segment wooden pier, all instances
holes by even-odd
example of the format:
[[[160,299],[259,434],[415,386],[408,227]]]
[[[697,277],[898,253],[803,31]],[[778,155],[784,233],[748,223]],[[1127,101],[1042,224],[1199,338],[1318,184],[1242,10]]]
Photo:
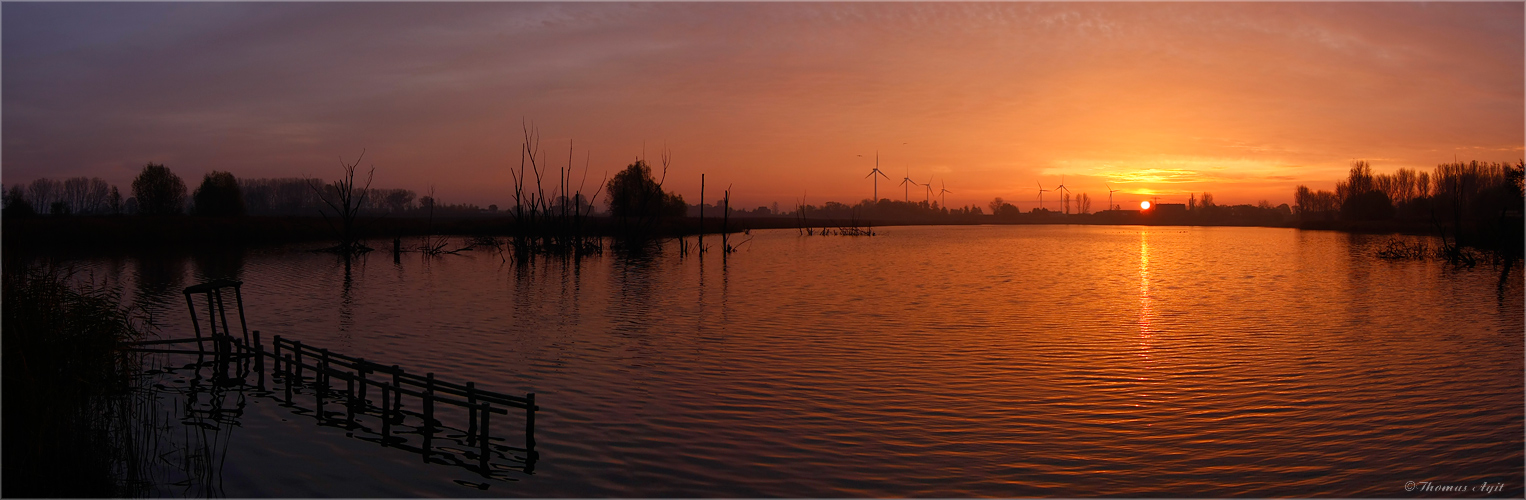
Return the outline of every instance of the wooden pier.
[[[213,386],[248,386],[250,377],[256,378],[251,389],[279,400],[286,406],[311,415],[322,425],[345,429],[348,435],[424,456],[423,461],[465,467],[493,479],[502,468],[532,473],[538,457],[534,436],[536,405],[534,393],[517,396],[477,388],[474,382],[456,383],[438,378],[434,373],[414,374],[399,367],[333,352],[328,349],[274,336],[268,351],[257,330],[251,332],[244,321],[240,281],[218,280],[185,288],[185,293],[195,327],[195,337],[134,343],[133,351],[198,356],[198,361],[185,367],[199,370],[211,367]],[[523,411],[523,446],[508,446],[505,436],[495,436],[491,429],[508,427],[503,418]],[[234,336],[228,324],[223,291],[231,288],[236,301],[242,336]],[[193,298],[204,295],[207,305],[209,332],[204,337]],[[281,387],[267,389],[267,362],[270,383]],[[196,343],[196,350],[174,346]],[[403,436],[418,436],[418,444]]]

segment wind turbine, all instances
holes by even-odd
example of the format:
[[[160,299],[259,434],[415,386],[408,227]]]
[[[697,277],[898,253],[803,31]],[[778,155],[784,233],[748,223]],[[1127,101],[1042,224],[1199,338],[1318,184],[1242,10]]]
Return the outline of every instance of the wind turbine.
[[[1115,191],[1116,192],[1121,190],[1115,190],[1111,189],[1110,184],[1105,184],[1109,190],[1109,206],[1108,210],[1113,210],[1112,195]]]
[[[946,189],[946,183],[940,180],[940,185],[941,189],[939,194],[942,199],[940,203],[942,204],[943,208],[947,209],[946,200],[946,194],[953,193]]]
[[[1055,191],[1059,191],[1063,193],[1065,202],[1064,205],[1064,212],[1068,215],[1069,204],[1068,201],[1069,190],[1063,183],[1063,174],[1062,176],[1062,181],[1059,186],[1055,188]]]
[[[915,185],[920,185],[914,182],[909,176],[909,167],[907,173],[900,185],[902,185],[905,192],[904,194],[906,202],[909,203],[909,188],[908,184]]]
[[[877,194],[877,183],[878,177],[874,177],[876,174],[889,180],[888,176],[881,171],[878,166],[879,160],[877,151],[876,154],[876,159],[875,168],[866,176],[874,179],[874,201],[876,204],[879,200]]]
[[[930,206],[930,197],[933,191],[930,184],[934,177],[930,176],[929,180],[926,184],[922,184],[924,185],[926,194],[925,199],[925,203],[928,203]]]
[[[1041,183],[1037,183],[1039,188],[1039,208],[1042,209],[1043,207],[1042,193],[1050,191],[1050,190],[1043,189]]]

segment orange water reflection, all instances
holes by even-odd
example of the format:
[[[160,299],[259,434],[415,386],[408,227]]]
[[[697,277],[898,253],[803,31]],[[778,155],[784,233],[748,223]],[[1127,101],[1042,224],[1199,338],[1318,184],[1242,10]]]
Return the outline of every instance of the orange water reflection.
[[[873,238],[801,237],[793,231],[756,231],[750,249],[725,258],[679,258],[674,250],[641,259],[616,253],[581,261],[544,259],[516,266],[486,252],[355,268],[347,293],[342,265],[329,256],[303,252],[251,254],[241,262],[253,328],[426,372],[447,373],[496,390],[535,392],[546,411],[536,421],[546,467],[532,479],[485,495],[550,497],[709,496],[838,497],[885,496],[1396,496],[1405,481],[1461,474],[1521,485],[1522,301],[1519,274],[1501,294],[1493,274],[1365,258],[1386,238],[1262,228],[1052,226],[886,228]],[[232,458],[230,467],[277,478],[345,462],[364,465],[397,477],[426,474],[375,458],[372,448],[340,456],[324,447],[307,458],[270,463]],[[162,268],[182,282],[192,266],[143,264],[141,296],[160,311],[166,329],[184,328],[177,287],[147,271]],[[323,490],[276,490],[277,496],[387,496],[334,484]],[[300,441],[285,434],[265,434],[250,425],[251,442]],[[229,488],[232,496],[271,494],[265,490]],[[352,328],[341,322],[345,302],[353,303]],[[453,490],[418,489],[433,496],[467,496]]]
[[[1150,286],[1150,250],[1148,230],[1141,230],[1139,234],[1140,238],[1139,261],[1139,354],[1142,368],[1148,370],[1153,368],[1151,357],[1151,342],[1153,338],[1152,325],[1155,316],[1152,306],[1152,300]],[[1146,376],[1147,372],[1141,372],[1135,379],[1144,382],[1150,381],[1150,377]],[[1143,400],[1149,398],[1148,394],[1142,393],[1138,396]],[[1142,402],[1134,405],[1142,407]]]

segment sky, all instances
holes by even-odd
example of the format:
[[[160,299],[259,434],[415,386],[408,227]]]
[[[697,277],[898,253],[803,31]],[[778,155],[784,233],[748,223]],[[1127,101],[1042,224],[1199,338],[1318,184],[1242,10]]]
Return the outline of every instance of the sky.
[[[664,186],[694,203],[704,174],[708,202],[730,185],[734,207],[871,199],[927,199],[925,188],[897,186],[905,177],[946,191],[947,206],[985,205],[997,196],[1030,210],[1044,189],[1063,183],[1101,209],[1112,187],[1114,203],[1185,202],[1188,193],[1212,192],[1217,203],[1290,203],[1297,184],[1330,190],[1356,159],[1368,160],[1379,173],[1461,160],[1516,162],[1526,143],[1526,15],[1520,3],[5,3],[0,6],[0,179],[7,185],[48,177],[98,176],[125,189],[146,162],[163,163],[194,187],[212,169],[244,177],[336,177],[344,160],[375,168],[374,187],[434,190],[441,203],[508,204],[527,124],[532,125],[549,168],[571,167],[586,193],[640,156],[659,166],[665,149],[670,159]],[[877,159],[889,180],[866,179]]]

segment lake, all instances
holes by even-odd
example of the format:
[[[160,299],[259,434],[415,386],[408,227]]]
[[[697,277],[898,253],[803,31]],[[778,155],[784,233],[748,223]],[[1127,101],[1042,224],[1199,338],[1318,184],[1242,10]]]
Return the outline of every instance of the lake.
[[[153,312],[165,338],[190,335],[182,288],[212,276],[241,279],[250,329],[357,356],[512,394],[537,393],[535,472],[489,479],[321,425],[266,393],[237,394],[242,414],[212,429],[213,461],[206,474],[165,473],[153,494],[302,497],[448,496],[627,497],[1411,496],[1405,482],[1504,488],[1462,496],[1523,495],[1523,286],[1519,266],[1501,283],[1497,268],[1455,269],[1440,262],[1384,261],[1373,255],[1389,237],[1274,228],[1041,225],[884,227],[873,237],[801,236],[792,230],[756,231],[738,253],[679,256],[676,241],[645,255],[614,251],[579,260],[547,258],[517,264],[483,249],[435,257],[379,251],[351,261],[297,247],[188,256],[125,256],[78,261],[79,277],[120,287],[126,299]],[[159,411],[169,423],[186,401],[166,392]]]

